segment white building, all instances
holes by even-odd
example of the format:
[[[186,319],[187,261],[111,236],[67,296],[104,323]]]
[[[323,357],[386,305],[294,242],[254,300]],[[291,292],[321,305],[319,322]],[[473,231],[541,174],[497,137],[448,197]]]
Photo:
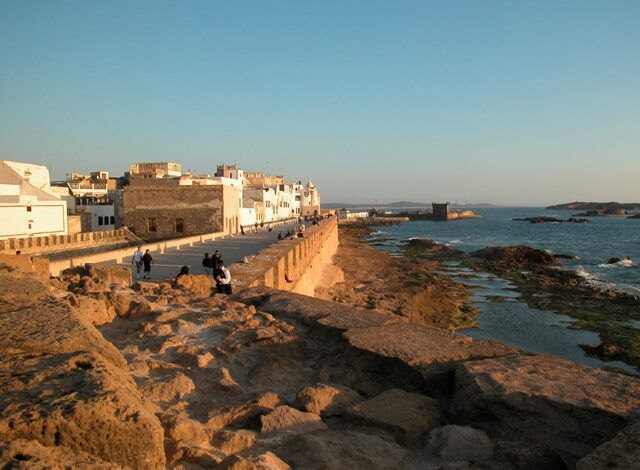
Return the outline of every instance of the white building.
[[[93,232],[115,230],[115,209],[112,194],[116,189],[115,180],[111,180],[107,171],[97,171],[87,175],[76,173],[67,174],[67,185],[70,194],[74,199],[74,204],[72,210],[68,207],[70,214],[80,215],[82,219],[82,230]]]
[[[59,197],[51,190],[49,172],[47,167],[25,163],[0,160],[0,221],[0,239],[13,238],[22,238],[32,236],[67,235],[67,203]]]

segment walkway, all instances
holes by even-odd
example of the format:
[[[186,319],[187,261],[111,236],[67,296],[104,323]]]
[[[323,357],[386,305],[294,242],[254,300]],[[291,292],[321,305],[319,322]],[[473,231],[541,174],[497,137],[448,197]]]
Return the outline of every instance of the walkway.
[[[151,279],[163,279],[174,278],[183,266],[188,266],[191,274],[203,274],[202,261],[205,251],[212,255],[215,250],[220,250],[226,266],[236,262],[242,261],[244,257],[254,254],[277,241],[278,233],[286,234],[288,230],[293,230],[293,225],[287,225],[275,228],[272,232],[264,231],[244,235],[238,234],[232,237],[199,243],[195,243],[192,247],[187,246],[179,249],[173,248],[166,250],[164,254],[152,253],[154,263],[151,270]],[[124,259],[124,265],[130,265],[131,257]],[[132,272],[135,281],[135,268]],[[136,248],[132,246],[132,255]],[[114,264],[108,262],[104,264]]]

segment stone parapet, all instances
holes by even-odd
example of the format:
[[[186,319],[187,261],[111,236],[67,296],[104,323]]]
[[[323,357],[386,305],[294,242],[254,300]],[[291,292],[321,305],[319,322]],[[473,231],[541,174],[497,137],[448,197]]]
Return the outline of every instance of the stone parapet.
[[[331,218],[315,226],[310,226],[304,233],[304,237],[283,240],[262,250],[251,259],[249,263],[234,263],[230,268],[234,279],[233,284],[236,291],[250,287],[271,287],[280,290],[312,295],[326,265],[330,264],[339,244],[338,235],[337,219]]]

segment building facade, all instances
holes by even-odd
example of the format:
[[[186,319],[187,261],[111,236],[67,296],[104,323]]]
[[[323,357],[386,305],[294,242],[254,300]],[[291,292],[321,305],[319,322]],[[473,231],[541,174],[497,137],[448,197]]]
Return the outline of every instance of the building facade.
[[[21,238],[33,236],[64,235],[68,234],[67,221],[67,203],[55,194],[51,189],[48,169],[43,166],[25,163],[0,160],[0,221],[0,239],[13,238]]]

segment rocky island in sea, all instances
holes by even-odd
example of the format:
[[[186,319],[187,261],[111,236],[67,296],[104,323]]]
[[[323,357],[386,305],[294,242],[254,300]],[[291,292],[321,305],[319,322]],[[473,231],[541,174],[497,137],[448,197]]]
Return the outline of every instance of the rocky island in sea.
[[[344,282],[319,284],[314,297],[266,287],[246,287],[231,297],[212,295],[213,281],[205,275],[185,275],[176,280],[133,282],[128,267],[78,266],[51,278],[42,260],[6,255],[0,259],[0,324],[3,355],[0,368],[0,464],[21,468],[166,468],[277,469],[298,468],[496,468],[507,469],[604,468],[614,463],[628,469],[637,466],[640,407],[640,378],[580,365],[553,356],[530,354],[494,341],[475,340],[454,331],[473,323],[475,313],[466,287],[437,272],[440,261],[460,255],[438,244],[418,240],[407,242],[403,258],[392,258],[359,241],[368,229],[359,223],[340,227],[340,243],[334,265],[344,272]],[[517,264],[546,266],[556,262],[535,251],[519,249],[512,251],[490,251],[476,255],[497,270]],[[308,240],[324,244],[336,226],[334,221],[309,230]],[[276,252],[269,248],[259,263],[266,268]]]

